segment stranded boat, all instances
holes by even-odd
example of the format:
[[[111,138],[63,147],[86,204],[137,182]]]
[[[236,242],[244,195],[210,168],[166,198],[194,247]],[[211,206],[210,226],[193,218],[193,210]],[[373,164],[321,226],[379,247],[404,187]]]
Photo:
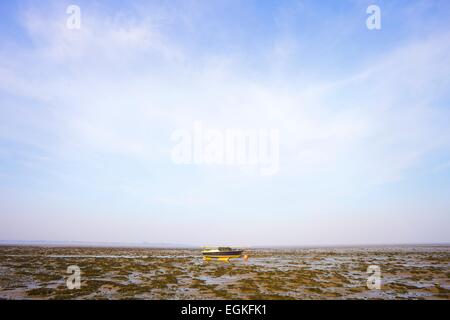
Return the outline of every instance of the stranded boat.
[[[228,247],[204,247],[202,251],[202,253],[204,260],[210,260],[215,258],[218,259],[223,260],[227,260],[231,258],[239,258],[242,256],[243,250],[241,249],[232,248]]]

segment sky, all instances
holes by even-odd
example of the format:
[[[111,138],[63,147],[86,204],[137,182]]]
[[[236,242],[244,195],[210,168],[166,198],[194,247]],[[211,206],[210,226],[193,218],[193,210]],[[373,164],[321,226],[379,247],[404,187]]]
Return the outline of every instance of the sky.
[[[16,1],[0,1],[0,240],[175,243],[197,245],[346,245],[450,242],[450,62],[450,2],[446,0],[332,1],[299,0],[273,1],[233,0],[193,1]],[[174,131],[193,132],[195,124],[223,133],[228,129],[277,131],[277,171],[264,176],[252,166],[173,162]],[[368,5],[380,7],[381,29],[369,30],[366,25]],[[80,29],[68,27],[67,21],[74,16],[66,11],[70,4],[80,7]]]

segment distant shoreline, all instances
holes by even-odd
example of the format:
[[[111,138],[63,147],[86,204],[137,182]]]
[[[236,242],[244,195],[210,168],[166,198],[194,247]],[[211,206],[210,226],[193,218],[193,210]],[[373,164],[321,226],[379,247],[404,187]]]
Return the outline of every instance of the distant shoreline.
[[[0,246],[18,246],[41,247],[78,247],[101,248],[129,248],[162,249],[198,249],[202,247],[199,245],[180,244],[164,243],[131,243],[109,242],[94,242],[72,241],[43,241],[39,240],[35,241],[20,241],[0,240]],[[443,247],[450,246],[450,242],[448,243],[403,243],[381,244],[343,244],[291,245],[265,245],[243,246],[235,246],[237,247],[241,247],[258,250],[259,249],[311,249],[320,248],[324,249],[329,248],[367,248],[400,247]]]

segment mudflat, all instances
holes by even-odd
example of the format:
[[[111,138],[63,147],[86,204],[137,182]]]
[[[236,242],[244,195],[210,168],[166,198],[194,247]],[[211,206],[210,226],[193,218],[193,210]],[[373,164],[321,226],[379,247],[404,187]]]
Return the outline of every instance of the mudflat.
[[[262,249],[248,250],[249,260],[235,259],[229,262],[215,261],[203,261],[200,250],[187,249],[61,247],[1,246],[0,251],[0,299],[445,299],[450,300],[450,246],[411,246],[336,248]],[[368,266],[376,266],[381,272],[380,289],[369,289],[367,282],[372,273],[368,272]],[[79,288],[69,289],[67,283],[72,274],[68,266],[77,266],[81,272]]]

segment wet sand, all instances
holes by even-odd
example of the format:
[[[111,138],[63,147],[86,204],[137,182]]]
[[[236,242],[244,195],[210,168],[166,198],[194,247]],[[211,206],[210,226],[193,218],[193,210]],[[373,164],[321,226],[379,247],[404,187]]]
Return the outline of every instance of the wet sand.
[[[0,250],[0,299],[445,299],[450,300],[450,246],[418,246],[351,248],[279,249],[247,250],[250,257],[247,261],[236,259],[229,262],[203,261],[199,250],[179,249],[36,247],[2,246]],[[381,289],[367,289],[367,268],[371,265],[379,266],[381,271]],[[68,277],[67,266],[76,265],[81,269],[81,288],[69,290],[66,284]]]

